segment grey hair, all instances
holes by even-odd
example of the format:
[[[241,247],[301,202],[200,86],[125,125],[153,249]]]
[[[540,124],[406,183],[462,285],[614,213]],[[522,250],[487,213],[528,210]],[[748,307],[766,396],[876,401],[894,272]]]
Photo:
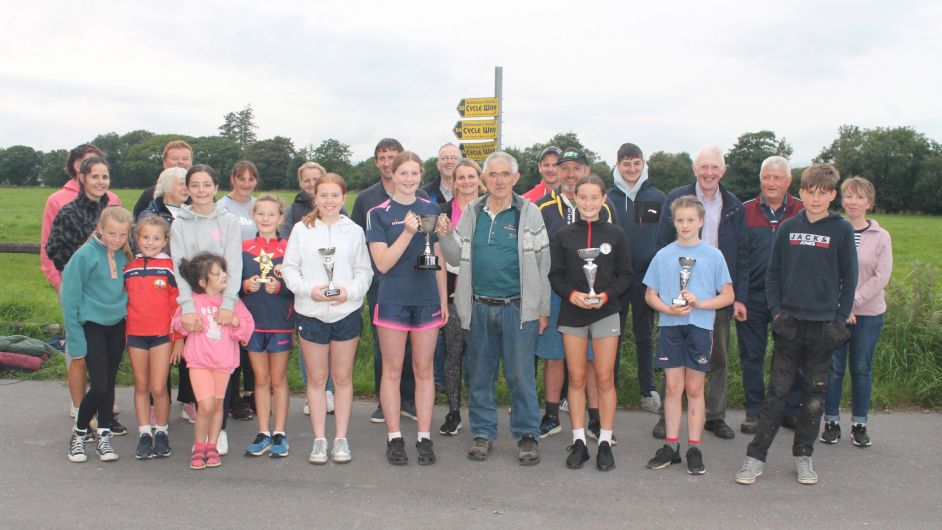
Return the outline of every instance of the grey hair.
[[[786,158],[778,155],[774,155],[765,159],[760,166],[760,174],[767,169],[783,169],[788,176],[791,177],[791,170],[789,162]]]
[[[162,171],[159,176],[155,187],[154,196],[155,198],[164,196],[172,190],[175,180],[178,178],[185,181],[187,170],[179,167],[172,167]]]
[[[715,145],[710,144],[699,148],[694,159],[695,164],[699,161],[701,157],[705,155],[709,155],[717,157],[720,161],[723,167],[726,166],[725,162],[725,158],[722,149]]]
[[[497,151],[490,154],[486,159],[483,165],[484,168],[482,173],[486,174],[488,170],[488,166],[494,161],[501,161],[508,162],[511,167],[511,173],[517,173],[519,169],[518,162],[513,156],[506,152],[502,151]]]
[[[439,147],[438,151],[436,151],[440,154],[443,148],[451,146],[454,147],[460,151],[459,146],[453,143],[449,142],[448,142]]]

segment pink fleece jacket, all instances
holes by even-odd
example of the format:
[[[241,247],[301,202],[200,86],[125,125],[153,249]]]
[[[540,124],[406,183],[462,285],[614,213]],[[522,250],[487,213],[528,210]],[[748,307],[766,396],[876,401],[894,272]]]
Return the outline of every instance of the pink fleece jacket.
[[[254,320],[242,301],[237,301],[234,310],[234,316],[239,319],[239,327],[219,326],[215,319],[221,305],[222,295],[213,297],[203,293],[193,293],[193,301],[196,311],[202,322],[203,331],[187,333],[181,324],[182,308],[178,308],[172,320],[173,329],[186,337],[183,355],[189,368],[202,368],[218,371],[232,372],[240,363],[239,342],[247,343],[254,330]]]
[[[46,245],[51,232],[53,222],[57,213],[66,204],[74,200],[78,195],[80,187],[76,179],[70,179],[62,188],[49,196],[44,207],[41,229],[40,254],[41,270],[54,289],[58,292],[61,281],[61,273],[57,270],[52,261],[46,254]],[[108,195],[109,199],[108,205],[121,205],[120,200],[115,194],[109,191]]]
[[[886,311],[886,305],[884,289],[890,279],[893,263],[891,240],[889,233],[880,227],[876,220],[868,219],[870,225],[862,234],[860,244],[857,249],[858,257],[858,279],[853,310],[853,315],[868,316],[874,316],[882,314]]]

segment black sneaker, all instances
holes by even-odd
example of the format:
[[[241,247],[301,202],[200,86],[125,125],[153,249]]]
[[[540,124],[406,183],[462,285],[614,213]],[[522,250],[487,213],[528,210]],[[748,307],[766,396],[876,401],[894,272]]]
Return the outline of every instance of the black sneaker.
[[[440,428],[440,435],[452,436],[458,433],[462,426],[460,411],[458,410],[453,410],[448,413],[444,422]]]
[[[755,435],[758,425],[759,418],[756,416],[747,414],[745,418],[742,422],[740,427],[741,433],[749,435]]]
[[[590,459],[589,454],[584,441],[580,439],[575,441],[569,448],[569,454],[566,460],[566,467],[570,469],[581,469],[584,463]]]
[[[653,470],[662,469],[674,464],[678,464],[682,462],[679,452],[672,449],[669,444],[664,444],[656,453],[655,457],[651,459],[647,462],[646,467]]]
[[[693,475],[700,475],[705,474],[705,468],[703,464],[702,454],[699,448],[695,446],[690,446],[686,452],[687,466],[687,473]]]
[[[249,421],[255,418],[252,410],[245,401],[240,401],[240,403],[234,403],[230,409],[229,415],[232,419],[240,421]]]
[[[68,455],[68,459],[72,462],[83,462],[87,461],[87,456],[84,445],[85,434],[78,431],[73,431],[70,441],[70,447]]]
[[[826,444],[835,444],[841,439],[841,430],[840,425],[832,421],[825,422],[824,429],[819,438],[819,441]]]
[[[588,438],[597,441],[600,439],[600,420],[589,420],[586,430],[586,434]],[[610,444],[611,446],[618,445],[617,439],[613,433]]]
[[[542,418],[540,428],[541,438],[545,438],[548,436],[559,433],[562,430],[558,415],[546,414]]]
[[[417,421],[417,413],[416,406],[414,401],[402,401],[400,409],[401,416]]]
[[[378,404],[376,408],[368,420],[372,423],[385,423],[385,418],[382,409],[381,405]]]
[[[611,445],[607,442],[601,442],[598,447],[596,466],[599,471],[610,471],[615,468],[615,464]]]
[[[531,466],[540,463],[539,443],[538,439],[530,435],[524,435],[518,442],[518,464],[524,466]]]
[[[117,415],[115,413],[112,423],[110,431],[112,435],[118,436],[127,435],[128,429],[118,421]]]
[[[733,439],[735,435],[734,431],[727,425],[723,419],[706,420],[704,427],[705,430],[713,432],[716,436],[722,439]]]
[[[867,429],[866,425],[860,424],[856,424],[852,426],[851,436],[852,442],[855,446],[863,448],[870,447],[872,444],[870,438],[867,433]]]
[[[169,457],[171,454],[171,449],[169,443],[169,438],[168,433],[161,431],[157,431],[154,437],[154,457],[161,458]]]
[[[661,417],[655,426],[652,431],[652,436],[658,439],[663,440],[666,436],[666,427],[665,418]]]
[[[153,458],[155,456],[154,451],[154,439],[150,433],[144,433],[140,435],[135,454],[135,458],[140,460]]]
[[[399,437],[387,442],[387,452],[386,450],[387,461],[392,465],[404,465],[408,464],[408,458],[404,448],[404,440],[400,437]]]
[[[418,456],[417,461],[418,465],[428,465],[436,463],[436,457],[433,450],[433,443],[431,439],[423,438],[416,443],[416,447]]]
[[[796,427],[797,423],[797,416],[784,416],[781,425],[781,427],[794,431]]]

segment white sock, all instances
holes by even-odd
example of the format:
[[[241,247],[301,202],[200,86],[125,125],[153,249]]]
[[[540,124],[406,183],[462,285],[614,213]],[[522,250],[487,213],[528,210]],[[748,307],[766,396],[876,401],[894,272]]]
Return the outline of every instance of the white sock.
[[[105,428],[98,428],[97,431],[99,437],[103,436],[105,432],[110,434],[110,430]]]
[[[613,431],[611,430],[600,429],[599,444],[604,443],[602,442],[607,442],[611,445]]]
[[[573,429],[572,433],[573,435],[573,443],[580,440],[584,443],[586,442],[585,431],[583,427],[578,429]]]
[[[138,431],[140,435],[147,434],[151,434],[151,426],[149,425],[142,425],[138,427]]]
[[[79,407],[74,405],[70,405],[70,416],[77,417],[79,411]]]
[[[401,431],[397,431],[395,432],[391,432],[387,433],[387,441],[391,441],[397,438],[402,438]]]
[[[158,432],[168,433],[168,425],[156,425],[155,427],[155,431]]]
[[[284,436],[287,434],[283,431],[276,431],[272,433],[272,436],[280,434],[280,435]]]
[[[430,441],[430,432],[418,432],[417,435],[417,440],[420,441],[424,439],[429,439]]]

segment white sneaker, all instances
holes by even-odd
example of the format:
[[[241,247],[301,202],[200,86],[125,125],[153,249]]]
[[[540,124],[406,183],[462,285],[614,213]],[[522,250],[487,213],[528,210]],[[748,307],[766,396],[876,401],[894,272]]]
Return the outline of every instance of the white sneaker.
[[[326,412],[331,415],[334,411],[335,405],[334,393],[328,389],[326,392]]]
[[[641,409],[654,414],[658,414],[661,406],[661,399],[659,394],[655,391],[651,391],[650,396],[646,397],[641,397],[640,401],[640,405]]]
[[[191,424],[195,424],[196,414],[197,416],[197,410],[195,404],[189,403],[185,403],[181,411],[181,417],[187,421]]]
[[[309,404],[307,400],[306,399],[302,411],[304,415],[309,416],[310,414],[310,409]]]
[[[808,456],[799,456],[794,458],[796,466],[797,479],[800,484],[812,485],[817,483],[818,477],[813,468],[812,457]]]
[[[217,442],[217,450],[220,455],[226,455],[229,451],[228,438],[226,430],[221,430],[218,437]]]
[[[569,408],[568,399],[566,398],[562,398],[559,405],[559,410],[568,414],[569,412]]]
[[[735,475],[735,481],[740,484],[750,485],[755,483],[759,477],[763,474],[764,466],[763,462],[751,457],[747,456],[740,471]]]
[[[324,438],[316,438],[313,447],[309,457],[309,462],[313,464],[324,464],[328,461],[327,450],[327,440]]]
[[[332,460],[336,463],[346,463],[351,461],[352,457],[347,439],[345,438],[335,438],[332,452],[331,453]]]

